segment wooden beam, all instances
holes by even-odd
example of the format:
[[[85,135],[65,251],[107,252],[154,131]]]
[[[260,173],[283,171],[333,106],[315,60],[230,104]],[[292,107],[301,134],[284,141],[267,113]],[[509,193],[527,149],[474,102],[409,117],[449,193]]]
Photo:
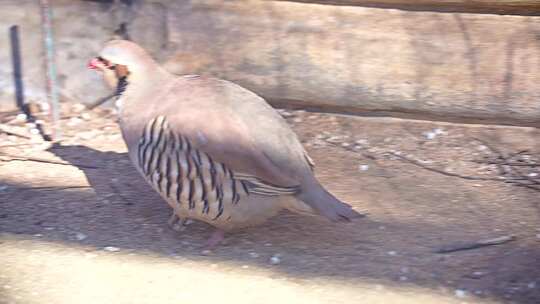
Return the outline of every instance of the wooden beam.
[[[475,14],[455,14],[393,10],[346,6],[319,5],[279,1],[229,1],[199,0],[192,2],[170,2],[168,9],[171,13],[167,25],[169,46],[164,64],[169,70],[178,73],[212,75],[234,81],[254,91],[279,105],[299,106],[317,110],[359,114],[366,113],[453,121],[524,125],[540,125],[540,72],[540,50],[538,46],[540,17]],[[150,41],[142,46],[150,47],[154,44]]]
[[[501,14],[524,15],[535,16],[540,15],[540,1],[536,0],[328,0],[276,0],[279,1],[285,1],[334,5],[357,6],[384,8],[390,8],[415,11],[455,12],[470,13]]]

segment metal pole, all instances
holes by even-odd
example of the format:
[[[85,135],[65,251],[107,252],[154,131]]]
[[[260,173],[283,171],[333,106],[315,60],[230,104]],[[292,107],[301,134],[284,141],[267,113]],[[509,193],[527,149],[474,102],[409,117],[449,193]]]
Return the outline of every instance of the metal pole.
[[[61,131],[59,128],[58,124],[60,113],[58,98],[58,89],[56,75],[56,67],[54,59],[54,46],[52,30],[52,12],[48,0],[39,0],[41,8],[42,31],[44,43],[45,54],[46,78],[47,100],[50,106],[50,111],[52,127],[52,132],[51,136],[53,141],[60,139],[61,135]]]

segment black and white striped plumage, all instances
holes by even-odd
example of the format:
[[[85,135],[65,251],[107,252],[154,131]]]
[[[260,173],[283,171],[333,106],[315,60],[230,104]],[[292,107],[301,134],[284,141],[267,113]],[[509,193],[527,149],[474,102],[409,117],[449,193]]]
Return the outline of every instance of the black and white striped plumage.
[[[235,208],[241,199],[250,195],[268,196],[293,195],[299,191],[299,186],[285,187],[273,185],[251,175],[234,172],[224,164],[213,160],[209,155],[193,146],[189,139],[171,130],[165,116],[158,116],[147,123],[140,137],[137,149],[138,168],[143,174],[145,178],[160,195],[167,200],[176,211],[185,214],[185,216],[214,221],[218,220],[223,215],[226,208]]]

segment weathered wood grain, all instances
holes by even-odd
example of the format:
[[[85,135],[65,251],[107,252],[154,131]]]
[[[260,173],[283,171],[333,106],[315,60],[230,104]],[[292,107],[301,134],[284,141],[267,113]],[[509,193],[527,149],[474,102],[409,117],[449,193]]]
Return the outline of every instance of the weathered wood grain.
[[[354,113],[377,113],[411,117],[432,117],[443,120],[500,123],[504,124],[537,125],[540,117],[540,17],[506,16],[499,15],[416,12],[388,9],[322,5],[275,1],[201,1],[188,4],[181,2],[169,3],[169,40],[166,66],[176,72],[211,74],[235,81],[282,105],[294,105],[327,111]]]

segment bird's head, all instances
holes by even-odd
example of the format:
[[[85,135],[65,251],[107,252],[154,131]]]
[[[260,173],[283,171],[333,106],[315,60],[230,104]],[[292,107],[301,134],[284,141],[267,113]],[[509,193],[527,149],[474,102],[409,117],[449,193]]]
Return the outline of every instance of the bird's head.
[[[148,73],[150,69],[156,66],[156,63],[144,49],[135,43],[125,40],[110,40],[100,52],[98,56],[90,60],[87,68],[96,70],[102,73],[109,85],[115,87],[119,79],[125,79],[133,74],[141,74]]]

